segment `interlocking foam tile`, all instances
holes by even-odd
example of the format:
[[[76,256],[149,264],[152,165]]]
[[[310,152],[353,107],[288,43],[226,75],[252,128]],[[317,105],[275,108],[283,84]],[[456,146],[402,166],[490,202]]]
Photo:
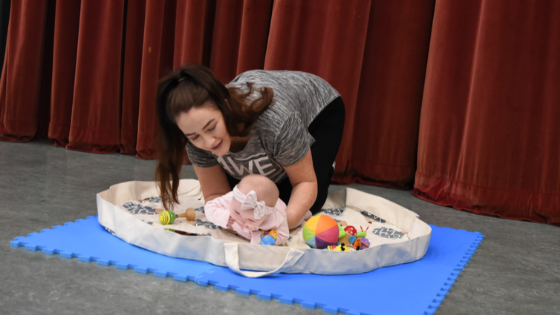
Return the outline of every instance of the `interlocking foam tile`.
[[[257,294],[258,298],[268,299],[275,298],[286,304],[298,303],[307,308],[321,308],[328,313],[367,314],[433,314],[482,240],[483,234],[432,226],[432,236],[429,248],[424,258],[416,262],[378,269],[365,274],[336,276],[325,276],[309,274],[283,274],[267,278],[253,279],[238,275],[225,268],[220,268],[200,278],[198,282],[205,282],[223,290],[233,289],[240,294]]]
[[[125,242],[106,231],[98,222],[97,217],[89,217],[81,219],[48,229],[43,230],[39,233],[32,233],[25,237],[18,237],[11,241],[11,247],[23,247],[28,250],[33,251],[40,250],[44,253],[52,255],[57,254],[65,258],[77,258],[81,261],[87,262],[94,261],[98,264],[106,266],[113,265],[119,269],[127,269],[132,268],[136,272],[145,274],[151,272],[156,276],[165,278],[169,276],[179,281],[195,281],[200,276],[209,271],[218,267],[208,263],[169,257],[137,247]]]
[[[226,290],[231,289],[242,295],[256,294],[261,299],[277,299],[282,303],[292,304],[297,303],[306,308],[321,308],[328,313],[367,314],[433,314],[483,239],[483,235],[479,233],[432,226],[432,236],[430,246],[424,258],[416,262],[378,269],[365,274],[337,276],[325,276],[309,274],[281,274],[266,278],[254,279],[237,275],[227,268],[214,266],[207,263],[173,258],[153,253],[129,244],[113,236],[102,228],[95,217],[89,217],[84,220],[80,220],[37,233],[33,233],[26,237],[19,237],[10,243],[14,247],[24,246],[28,250],[40,250],[48,254],[57,254],[69,258],[76,257],[83,261],[94,261],[102,265],[114,264],[117,268],[124,269],[132,268],[139,273],[151,272],[160,277],[170,276],[179,281],[191,280],[201,285],[214,285],[217,289]]]

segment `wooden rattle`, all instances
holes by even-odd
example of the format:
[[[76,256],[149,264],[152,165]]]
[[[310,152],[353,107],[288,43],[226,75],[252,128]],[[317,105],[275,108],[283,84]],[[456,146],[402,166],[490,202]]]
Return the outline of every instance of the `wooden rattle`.
[[[178,218],[185,218],[188,220],[186,221],[191,221],[195,220],[196,214],[195,215],[195,210],[192,208],[188,208],[185,213],[179,214],[178,215],[173,212],[169,210],[165,210],[160,213],[159,215],[159,219],[161,223],[161,224],[166,225],[171,224]]]

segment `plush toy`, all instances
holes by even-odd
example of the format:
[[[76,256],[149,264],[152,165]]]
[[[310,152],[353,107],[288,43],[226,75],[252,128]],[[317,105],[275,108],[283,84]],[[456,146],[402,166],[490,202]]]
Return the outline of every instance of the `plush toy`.
[[[353,236],[347,233],[341,238],[340,237],[338,243],[341,244],[345,244],[347,246],[351,246],[352,244],[349,239],[350,237],[354,237]]]
[[[353,244],[354,249],[359,250],[361,250],[366,249],[370,247],[370,244],[368,239],[364,237],[365,238],[357,238]]]
[[[260,244],[263,245],[271,246],[275,244],[276,240],[277,240],[278,234],[276,230],[264,231],[261,230],[261,239]]]
[[[165,225],[173,223],[175,219],[184,217],[188,220],[186,221],[191,221],[195,220],[196,214],[194,209],[190,208],[188,208],[186,212],[178,215],[173,212],[169,210],[165,210],[160,213],[159,215],[159,219],[161,223],[161,224]]]
[[[346,226],[344,229],[346,233],[351,235],[356,236],[357,232],[358,231],[354,228],[356,227],[350,226]]]
[[[351,246],[352,244],[351,242],[350,244],[349,238],[355,235],[356,233],[356,229],[352,226],[344,226],[343,228],[341,224],[341,226],[342,230],[340,232],[338,244],[344,244],[347,246]]]
[[[355,235],[359,238],[365,238],[367,234],[366,235],[368,228],[369,230],[369,225],[365,231],[364,231],[362,227],[360,225],[361,231],[356,233],[357,234],[353,234]]]
[[[330,245],[336,245],[338,242],[340,232],[339,229],[339,224],[335,220],[330,217],[326,215],[317,215],[310,218],[305,224],[303,228],[303,235],[304,239],[308,245],[314,248],[323,249]]]
[[[344,237],[346,234],[344,227],[340,224],[340,222],[338,223],[339,229],[339,239]]]

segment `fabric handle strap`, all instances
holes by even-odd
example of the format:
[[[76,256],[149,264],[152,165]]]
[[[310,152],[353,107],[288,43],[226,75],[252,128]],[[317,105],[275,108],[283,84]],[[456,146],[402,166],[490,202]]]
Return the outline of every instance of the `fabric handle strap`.
[[[292,248],[288,252],[284,261],[279,267],[271,271],[260,272],[252,271],[241,271],[239,265],[239,259],[238,243],[225,243],[224,246],[225,254],[225,258],[227,266],[234,272],[249,278],[255,278],[267,276],[282,272],[291,269],[296,262],[301,258],[304,253],[305,252]]]

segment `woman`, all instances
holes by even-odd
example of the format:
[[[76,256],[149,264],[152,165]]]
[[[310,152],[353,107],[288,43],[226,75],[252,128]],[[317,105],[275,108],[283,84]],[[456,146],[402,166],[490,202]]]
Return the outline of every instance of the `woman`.
[[[338,92],[324,80],[312,74],[292,71],[275,71],[253,70],[241,74],[224,87],[206,67],[199,65],[186,65],[168,75],[159,82],[156,103],[161,137],[157,148],[158,158],[156,177],[165,207],[172,208],[172,203],[178,202],[177,192],[184,147],[196,173],[206,202],[226,194],[245,176],[252,173],[264,175],[276,183],[280,192],[280,197],[287,205],[286,214],[290,228],[297,226],[309,209],[313,213],[319,212],[327,197],[329,184],[334,170],[334,162],[341,141],[344,124],[344,105]]]

